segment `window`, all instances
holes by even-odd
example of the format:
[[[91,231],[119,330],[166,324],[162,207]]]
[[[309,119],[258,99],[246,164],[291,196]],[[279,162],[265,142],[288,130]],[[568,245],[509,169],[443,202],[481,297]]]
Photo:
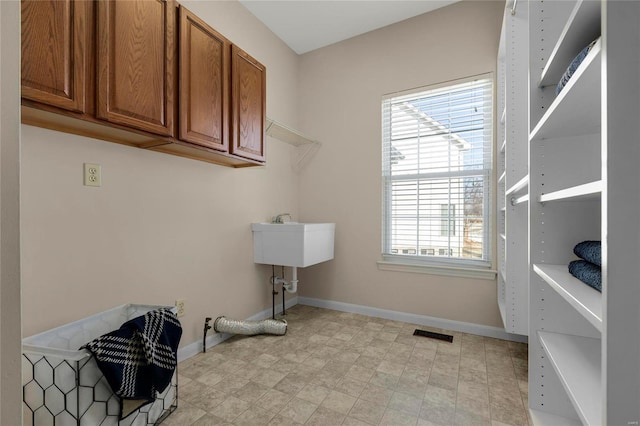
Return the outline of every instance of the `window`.
[[[383,192],[383,258],[388,261],[417,263],[448,262],[465,266],[490,267],[491,242],[490,237],[490,203],[493,127],[492,78],[485,76],[478,79],[463,81],[386,96],[382,102]]]
[[[441,236],[455,236],[455,204],[441,204]]]

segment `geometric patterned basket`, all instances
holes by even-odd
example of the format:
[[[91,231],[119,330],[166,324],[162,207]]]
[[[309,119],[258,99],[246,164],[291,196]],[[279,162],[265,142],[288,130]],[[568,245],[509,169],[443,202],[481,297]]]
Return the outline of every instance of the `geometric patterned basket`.
[[[24,425],[87,426],[108,425],[131,426],[158,425],[177,408],[178,394],[177,367],[170,385],[152,404],[146,405],[119,422],[120,403],[93,358],[87,350],[76,350],[81,346],[97,337],[119,328],[124,322],[164,306],[136,305],[129,304],[23,339],[22,373],[23,381],[23,417]]]

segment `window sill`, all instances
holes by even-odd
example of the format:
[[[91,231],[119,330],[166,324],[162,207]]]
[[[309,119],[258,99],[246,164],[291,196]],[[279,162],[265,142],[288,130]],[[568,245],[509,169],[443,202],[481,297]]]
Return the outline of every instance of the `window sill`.
[[[437,275],[467,278],[471,278],[489,280],[496,280],[497,270],[481,268],[474,268],[454,266],[449,266],[422,264],[416,264],[385,261],[377,261],[378,270],[400,272],[419,273]]]

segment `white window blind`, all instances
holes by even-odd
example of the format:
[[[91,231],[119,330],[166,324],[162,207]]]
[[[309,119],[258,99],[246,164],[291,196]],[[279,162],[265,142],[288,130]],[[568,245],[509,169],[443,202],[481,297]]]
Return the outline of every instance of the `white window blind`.
[[[490,236],[490,201],[493,127],[492,78],[481,78],[470,81],[457,82],[435,88],[426,88],[385,97],[382,102],[383,166],[383,255],[385,259],[428,263],[436,262],[490,266],[491,241]]]

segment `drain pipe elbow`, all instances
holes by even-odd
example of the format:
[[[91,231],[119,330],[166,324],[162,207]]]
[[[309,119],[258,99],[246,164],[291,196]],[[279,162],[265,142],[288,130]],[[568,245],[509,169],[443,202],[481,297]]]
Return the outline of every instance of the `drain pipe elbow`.
[[[297,288],[298,280],[291,280],[283,285],[283,288],[289,293],[295,293],[297,292]]]
[[[298,280],[297,275],[297,267],[292,267],[292,280],[283,284],[283,288],[289,293],[296,293],[297,291]]]

